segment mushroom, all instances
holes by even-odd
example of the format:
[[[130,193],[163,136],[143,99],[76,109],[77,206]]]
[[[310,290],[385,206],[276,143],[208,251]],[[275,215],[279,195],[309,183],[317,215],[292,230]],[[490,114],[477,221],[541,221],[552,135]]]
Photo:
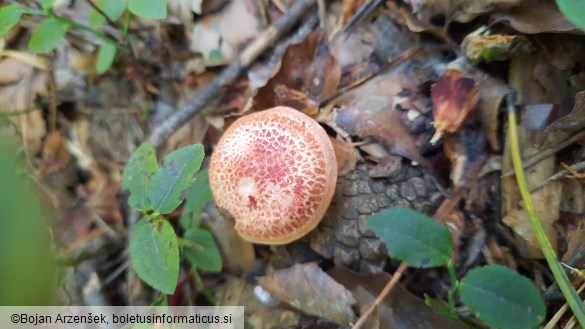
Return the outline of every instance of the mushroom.
[[[292,108],[281,106],[242,117],[232,124],[224,133],[212,154],[209,173],[210,186],[215,200],[218,207],[229,212],[235,220],[235,227],[240,236],[251,242],[265,244],[285,244],[300,238],[316,227],[323,217],[332,199],[335,189],[337,177],[337,165],[333,146],[325,130],[312,118]]]

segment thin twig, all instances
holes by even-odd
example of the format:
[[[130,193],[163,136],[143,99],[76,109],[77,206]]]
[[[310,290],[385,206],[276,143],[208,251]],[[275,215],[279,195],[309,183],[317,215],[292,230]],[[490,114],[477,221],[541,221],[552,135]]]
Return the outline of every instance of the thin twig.
[[[383,64],[380,68],[357,80],[348,85],[338,89],[334,94],[325,98],[317,100],[317,103],[323,106],[328,103],[340,96],[355,88],[364,84],[383,72],[387,70],[403,63],[408,60],[412,59],[416,56],[422,55],[425,51],[423,48],[417,47],[415,48],[411,48],[407,50],[399,56],[391,59],[387,62]]]
[[[339,33],[345,33],[347,32],[356,26],[367,17],[371,14],[372,11],[380,5],[384,1],[380,0],[371,0],[366,2],[359,8],[342,29]]]
[[[536,186],[529,191],[533,192],[555,181],[566,177],[566,176],[570,174],[570,170],[564,169],[552,175],[548,178],[540,183]],[[584,161],[577,163],[570,166],[567,168],[576,171],[577,171],[585,169],[585,161]]]
[[[409,267],[406,263],[402,262],[397,269],[393,275],[391,279],[387,284],[371,306],[362,314],[358,320],[351,329],[358,329],[362,327],[368,318],[381,303],[386,297],[394,286],[400,279],[405,270]]]
[[[523,168],[526,169],[546,158],[552,155],[574,143],[580,140],[585,139],[585,130],[582,131],[551,147],[547,149],[543,150],[531,158],[523,162]],[[514,170],[511,170],[502,175],[502,177],[506,177],[510,176],[514,174]]]
[[[226,86],[239,77],[243,70],[253,63],[257,57],[270,47],[274,46],[274,42],[291,29],[297,22],[306,17],[311,8],[315,6],[315,0],[299,0],[278,20],[257,39],[242,52],[238,59],[235,60],[208,84],[203,87],[200,92],[188,101],[187,104],[177,111],[153,130],[149,140],[156,149],[164,144],[171,135],[198,113],[208,104],[224,92]]]
[[[555,314],[549,321],[543,329],[552,329],[557,328],[557,325],[563,316],[569,309],[569,306],[566,302]],[[578,288],[577,293],[581,293],[584,291],[585,287],[585,283],[584,283]]]
[[[281,0],[271,0],[271,1],[276,8],[283,13],[286,13],[288,9],[287,8],[282,2]]]

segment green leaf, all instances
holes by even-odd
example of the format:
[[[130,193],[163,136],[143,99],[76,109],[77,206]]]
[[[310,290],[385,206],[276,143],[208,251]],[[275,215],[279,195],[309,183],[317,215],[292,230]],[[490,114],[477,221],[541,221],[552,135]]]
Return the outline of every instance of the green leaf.
[[[0,36],[4,35],[10,31],[15,24],[19,21],[21,17],[25,12],[22,6],[16,3],[0,8]]]
[[[217,272],[221,271],[222,267],[222,258],[211,232],[201,228],[193,228],[184,233],[184,238],[194,243],[185,247],[184,252],[185,257],[196,267],[210,271]]]
[[[55,256],[52,252],[53,241],[49,235],[48,228],[49,218],[45,218],[47,213],[41,202],[36,184],[32,184],[26,171],[27,165],[23,160],[21,146],[11,144],[12,138],[2,137],[0,141],[0,202],[2,209],[0,236],[0,305],[47,305],[53,301],[57,278]]]
[[[538,289],[534,286],[530,280],[505,266],[497,265],[488,265],[471,271],[461,280],[459,288],[461,300],[483,321],[490,326],[505,329],[534,328],[544,320],[546,312],[545,306]]]
[[[157,19],[162,19],[167,17],[167,11],[166,0],[129,0],[129,9],[132,13],[136,15],[144,18]]]
[[[46,10],[51,8],[55,2],[57,0],[41,0],[41,4],[42,8]]]
[[[197,227],[201,224],[201,214],[204,206],[208,203],[213,200],[213,198],[209,184],[208,169],[206,168],[197,173],[195,181],[188,192],[179,222],[182,227],[186,229]]]
[[[112,21],[116,21],[120,18],[127,6],[127,1],[121,0],[100,0],[95,2],[98,8],[102,10]],[[104,24],[106,21],[105,17],[95,9],[92,9],[88,15],[88,19],[91,25],[95,27],[98,27]]]
[[[116,51],[116,47],[110,43],[106,43],[101,45],[98,52],[97,58],[96,69],[98,73],[103,73],[107,71],[111,67],[115,57]]]
[[[557,0],[557,5],[561,13],[572,23],[576,25],[581,30],[585,31],[585,1],[581,0]]]
[[[199,144],[194,144],[179,149],[167,155],[164,159],[163,165],[154,175],[152,179],[152,184],[148,192],[148,197],[152,205],[154,210],[161,214],[167,214],[176,209],[185,197],[186,193],[193,183],[195,174],[199,171],[204,155],[203,145]]]
[[[152,209],[147,197],[149,188],[151,184],[152,175],[158,170],[158,167],[155,150],[151,144],[147,142],[142,144],[138,149],[134,151],[124,169],[122,180],[122,187],[129,190],[131,194],[127,203],[132,207],[141,210]]]
[[[447,264],[451,256],[452,247],[450,234],[447,228],[440,223],[425,215],[408,208],[391,208],[371,216],[366,223],[366,227],[373,229],[387,244],[390,256],[406,263],[411,267],[424,268],[440,266]]]
[[[152,287],[165,293],[170,294],[174,293],[177,283],[179,271],[179,253],[177,237],[172,227],[168,221],[161,219],[150,220],[144,217],[136,226],[130,245],[130,257],[132,265],[139,277]]]
[[[39,25],[32,34],[28,44],[29,49],[32,51],[41,53],[48,52],[54,49],[64,37],[69,27],[69,25],[54,18],[48,18]]]

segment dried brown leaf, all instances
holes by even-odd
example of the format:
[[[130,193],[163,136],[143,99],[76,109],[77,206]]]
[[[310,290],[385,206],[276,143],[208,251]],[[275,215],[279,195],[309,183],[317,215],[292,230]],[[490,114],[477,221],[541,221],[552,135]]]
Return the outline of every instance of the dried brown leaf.
[[[251,271],[256,260],[253,244],[241,238],[236,231],[232,220],[225,220],[230,218],[228,213],[224,214],[220,214],[215,204],[210,204],[204,208],[206,216],[203,219],[205,224],[211,228],[217,242],[222,255],[224,272],[228,273],[237,274]]]
[[[254,295],[254,286],[248,283],[243,279],[229,275],[224,275],[226,282],[220,286],[217,293],[218,305],[232,306],[245,305],[246,319],[247,323],[256,329],[267,329],[280,328],[298,323],[300,316],[296,313],[289,310],[284,310],[273,305],[263,303]]]
[[[260,285],[274,296],[305,313],[324,318],[333,321],[337,323],[346,325],[355,321],[355,315],[352,310],[352,306],[356,301],[350,292],[324,272],[321,269],[316,263],[307,263],[305,264],[296,264],[290,268],[276,271],[268,275],[258,278]]]
[[[508,22],[517,31],[529,34],[533,34],[547,32],[564,32],[577,31],[576,27],[565,18],[559,11],[554,1],[544,0],[527,0],[521,1],[520,5],[503,13],[498,13],[493,15],[494,19]]]
[[[568,234],[567,245],[567,249],[566,253],[562,257],[563,261],[568,261],[572,259],[577,251],[585,244],[585,217],[581,215],[576,218],[577,223],[577,227],[570,230]],[[579,260],[579,264],[580,262],[583,260]]]
[[[389,329],[425,329],[429,328],[440,329],[462,329],[466,327],[449,319],[435,311],[426,305],[424,301],[411,293],[398,282],[383,301],[377,308],[377,313],[374,317],[380,328]],[[361,310],[372,304],[390,279],[391,275],[385,272],[378,273],[373,275],[362,275],[343,268],[334,268],[327,272],[338,282],[351,291],[357,302],[357,307]]]
[[[545,130],[548,132],[556,130],[569,130],[581,128],[585,126],[585,90],[576,94],[575,99],[575,104],[571,112],[567,115],[557,120],[548,126]]]
[[[511,90],[506,84],[501,81],[494,78],[489,77],[483,81],[481,87],[479,90],[479,102],[478,109],[480,122],[486,134],[486,136],[491,147],[495,152],[499,152],[501,148],[500,142],[498,136],[499,122],[498,117],[500,113],[500,106],[503,99]]]
[[[438,132],[447,132],[452,133],[457,131],[461,126],[467,117],[471,110],[475,108],[479,100],[479,82],[471,78],[463,76],[461,71],[448,69],[445,73],[436,83],[433,87],[431,94],[434,106],[433,112],[435,121],[434,125]]]
[[[523,0],[485,0],[477,1],[455,0],[411,0],[412,9],[414,14],[423,22],[429,22],[434,15],[443,14],[448,18],[446,19],[464,23],[468,22],[481,15],[495,11],[516,6]]]
[[[339,107],[334,113],[334,121],[337,126],[351,135],[367,140],[372,139],[379,142],[391,153],[402,156],[421,163],[425,163],[416,146],[416,136],[409,134],[403,124],[401,112],[393,108],[394,97],[403,90],[404,86],[410,86],[412,77],[405,73],[399,73],[392,71],[379,75],[360,86],[346,93],[336,101]]]
[[[303,106],[311,104],[306,100],[316,101],[333,94],[337,89],[341,74],[337,60],[329,52],[329,48],[323,30],[310,33],[300,44],[289,46],[282,59],[280,68],[274,77],[269,80],[267,84],[259,89],[253,99],[252,110],[257,111],[267,109],[278,105]],[[309,108],[295,108],[304,112],[314,112],[310,105]],[[299,103],[299,99],[304,100]],[[289,100],[293,104],[288,104]]]
[[[117,195],[120,190],[120,182],[114,180],[107,176],[101,174],[95,173],[92,181],[88,184],[89,188],[89,195],[85,206],[103,221],[113,227],[119,227],[123,226],[123,218]]]
[[[73,158],[69,151],[65,147],[63,134],[59,131],[54,131],[46,136],[41,153],[42,161],[38,168],[41,175],[53,173],[64,169]]]
[[[29,154],[37,154],[41,148],[42,140],[46,133],[46,125],[42,115],[41,111],[36,111],[34,101],[38,95],[47,96],[48,76],[46,71],[39,71],[28,65],[15,59],[7,58],[0,61],[0,83],[0,97],[0,119],[5,120],[3,114],[7,113],[11,114],[5,118],[14,125],[6,128],[0,126],[0,134],[5,133],[12,138],[16,139],[22,137],[27,148]]]
[[[357,160],[357,156],[355,148],[351,143],[343,142],[339,140],[335,139],[331,139],[334,149],[337,161],[338,169],[338,176],[344,176],[348,174],[354,170],[356,166]]]
[[[557,183],[552,183],[532,193],[532,198],[544,230],[552,244],[554,250],[556,250],[557,240],[557,235],[553,223],[559,219],[559,210],[561,199],[561,186]],[[523,257],[528,258],[544,258],[527,212],[523,207],[518,207],[511,210],[501,219],[516,233],[516,246]]]

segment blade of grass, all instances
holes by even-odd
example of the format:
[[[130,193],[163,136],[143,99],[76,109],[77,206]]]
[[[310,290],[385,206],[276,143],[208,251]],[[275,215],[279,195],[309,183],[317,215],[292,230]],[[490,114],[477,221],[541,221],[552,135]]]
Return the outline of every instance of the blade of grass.
[[[556,281],[573,312],[582,327],[585,328],[585,308],[578,294],[570,283],[568,278],[557,259],[556,253],[547,237],[536,212],[532,198],[528,188],[523,168],[518,138],[518,134],[514,103],[514,95],[511,93],[506,96],[508,111],[508,131],[510,144],[510,148],[515,174],[524,204],[541,249]]]

